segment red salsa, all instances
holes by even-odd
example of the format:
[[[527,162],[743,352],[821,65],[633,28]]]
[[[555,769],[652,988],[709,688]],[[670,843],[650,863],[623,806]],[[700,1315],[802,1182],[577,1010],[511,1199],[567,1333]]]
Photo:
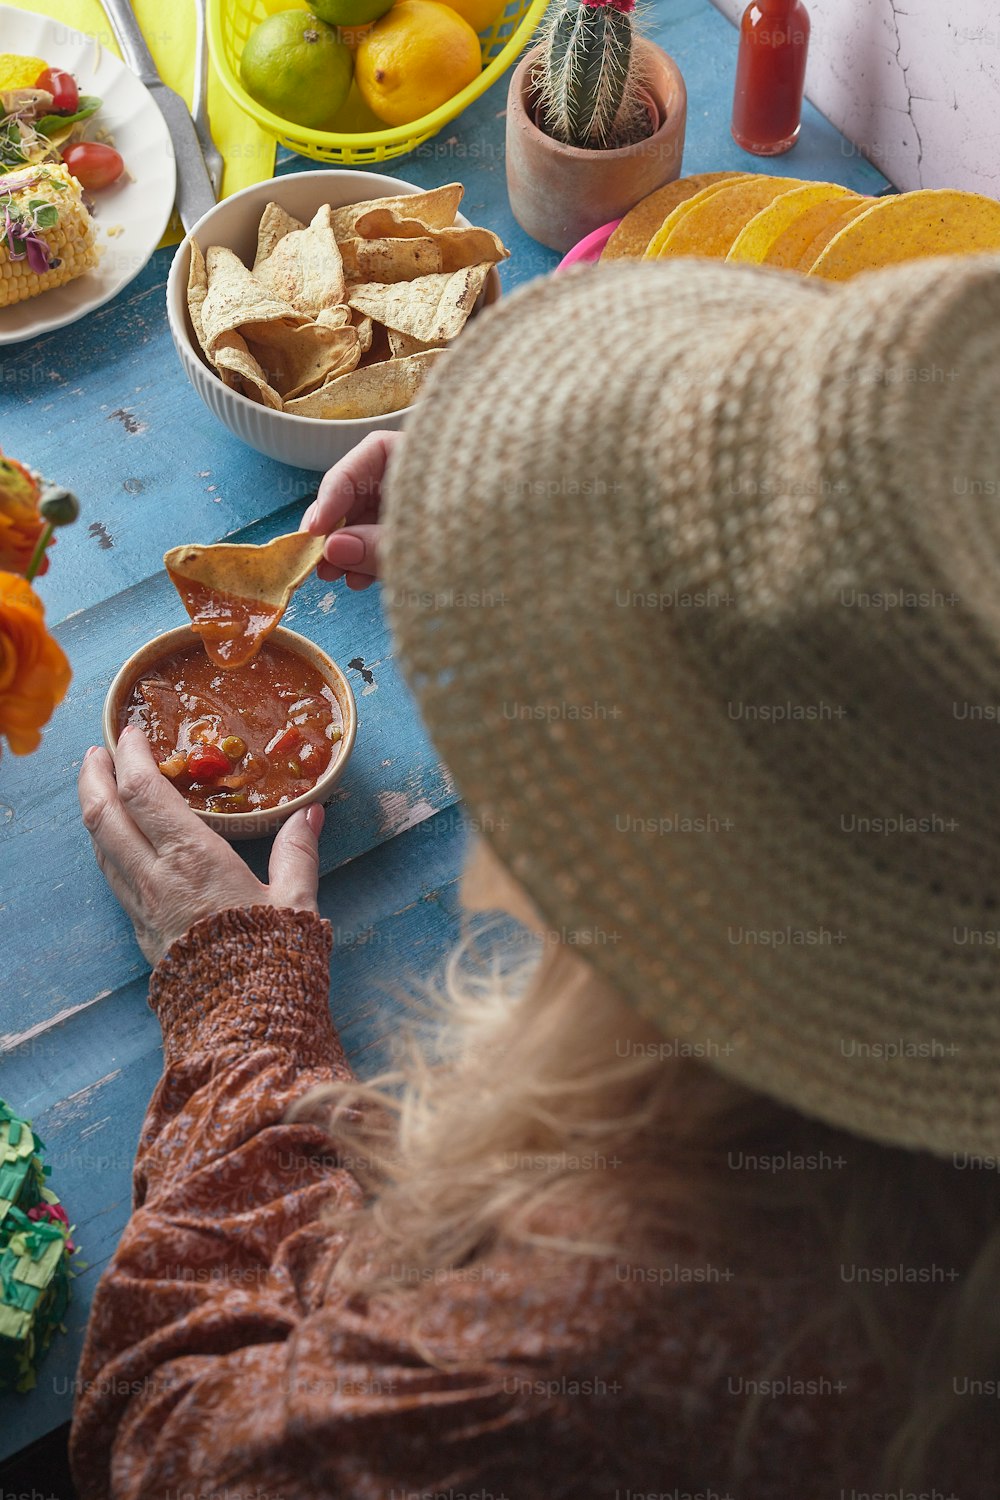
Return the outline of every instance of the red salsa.
[[[338,753],[343,733],[343,716],[334,691],[316,668],[299,654],[267,641],[253,658],[241,666],[221,669],[198,644],[165,656],[136,676],[119,715],[119,732],[127,723],[140,726],[149,740],[161,768],[195,809],[217,812],[243,812],[276,807],[312,789]]]

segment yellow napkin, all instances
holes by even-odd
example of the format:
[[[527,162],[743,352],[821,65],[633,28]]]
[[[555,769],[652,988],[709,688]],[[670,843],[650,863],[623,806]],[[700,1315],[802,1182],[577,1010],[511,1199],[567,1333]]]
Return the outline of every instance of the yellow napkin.
[[[222,198],[273,175],[276,143],[229,96],[209,62],[208,109],[213,138],[225,161]],[[193,0],[133,0],[133,6],[160,74],[165,83],[179,92],[190,105],[192,97],[197,11]],[[73,28],[96,36],[101,43],[120,57],[120,49],[99,0],[5,0],[16,7],[44,15]],[[175,244],[184,234],[175,214],[161,243]]]

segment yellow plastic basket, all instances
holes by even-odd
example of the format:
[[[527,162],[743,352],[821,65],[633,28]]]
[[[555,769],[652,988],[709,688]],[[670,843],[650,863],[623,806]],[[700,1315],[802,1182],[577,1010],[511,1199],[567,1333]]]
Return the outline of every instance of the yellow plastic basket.
[[[539,25],[550,0],[510,0],[492,27],[480,34],[484,70],[474,81],[439,108],[404,126],[387,128],[369,112],[354,87],[342,113],[343,129],[332,133],[306,129],[276,115],[256,102],[245,90],[239,76],[239,59],[249,33],[269,12],[263,0],[208,0],[208,39],[212,61],[228,93],[259,125],[292,151],[331,165],[369,165],[410,153],[432,137],[489,88],[513,64]]]

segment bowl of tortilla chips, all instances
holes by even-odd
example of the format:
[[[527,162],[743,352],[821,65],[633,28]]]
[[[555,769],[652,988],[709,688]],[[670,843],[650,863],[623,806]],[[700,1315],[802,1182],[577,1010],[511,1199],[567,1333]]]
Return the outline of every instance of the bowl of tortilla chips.
[[[191,230],[174,257],[167,283],[167,315],[180,362],[199,395],[217,418],[247,445],[281,462],[316,470],[329,469],[371,430],[400,427],[430,373],[469,319],[502,294],[497,266],[509,254],[494,232],[473,226],[457,211],[464,189],[456,183],[430,190],[370,172],[307,171],[258,183],[216,205]]]

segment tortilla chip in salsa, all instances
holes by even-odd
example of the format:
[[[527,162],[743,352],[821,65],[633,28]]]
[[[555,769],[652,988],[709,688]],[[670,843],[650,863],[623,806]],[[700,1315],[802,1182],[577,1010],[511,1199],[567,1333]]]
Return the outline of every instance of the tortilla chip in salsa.
[[[234,544],[190,545],[173,548],[164,555],[165,565],[190,617],[193,631],[201,637],[205,651],[214,664],[228,670],[238,668],[251,661],[280,622],[293,591],[303,583],[321,559],[325,538],[298,532],[276,538],[263,545]]]

